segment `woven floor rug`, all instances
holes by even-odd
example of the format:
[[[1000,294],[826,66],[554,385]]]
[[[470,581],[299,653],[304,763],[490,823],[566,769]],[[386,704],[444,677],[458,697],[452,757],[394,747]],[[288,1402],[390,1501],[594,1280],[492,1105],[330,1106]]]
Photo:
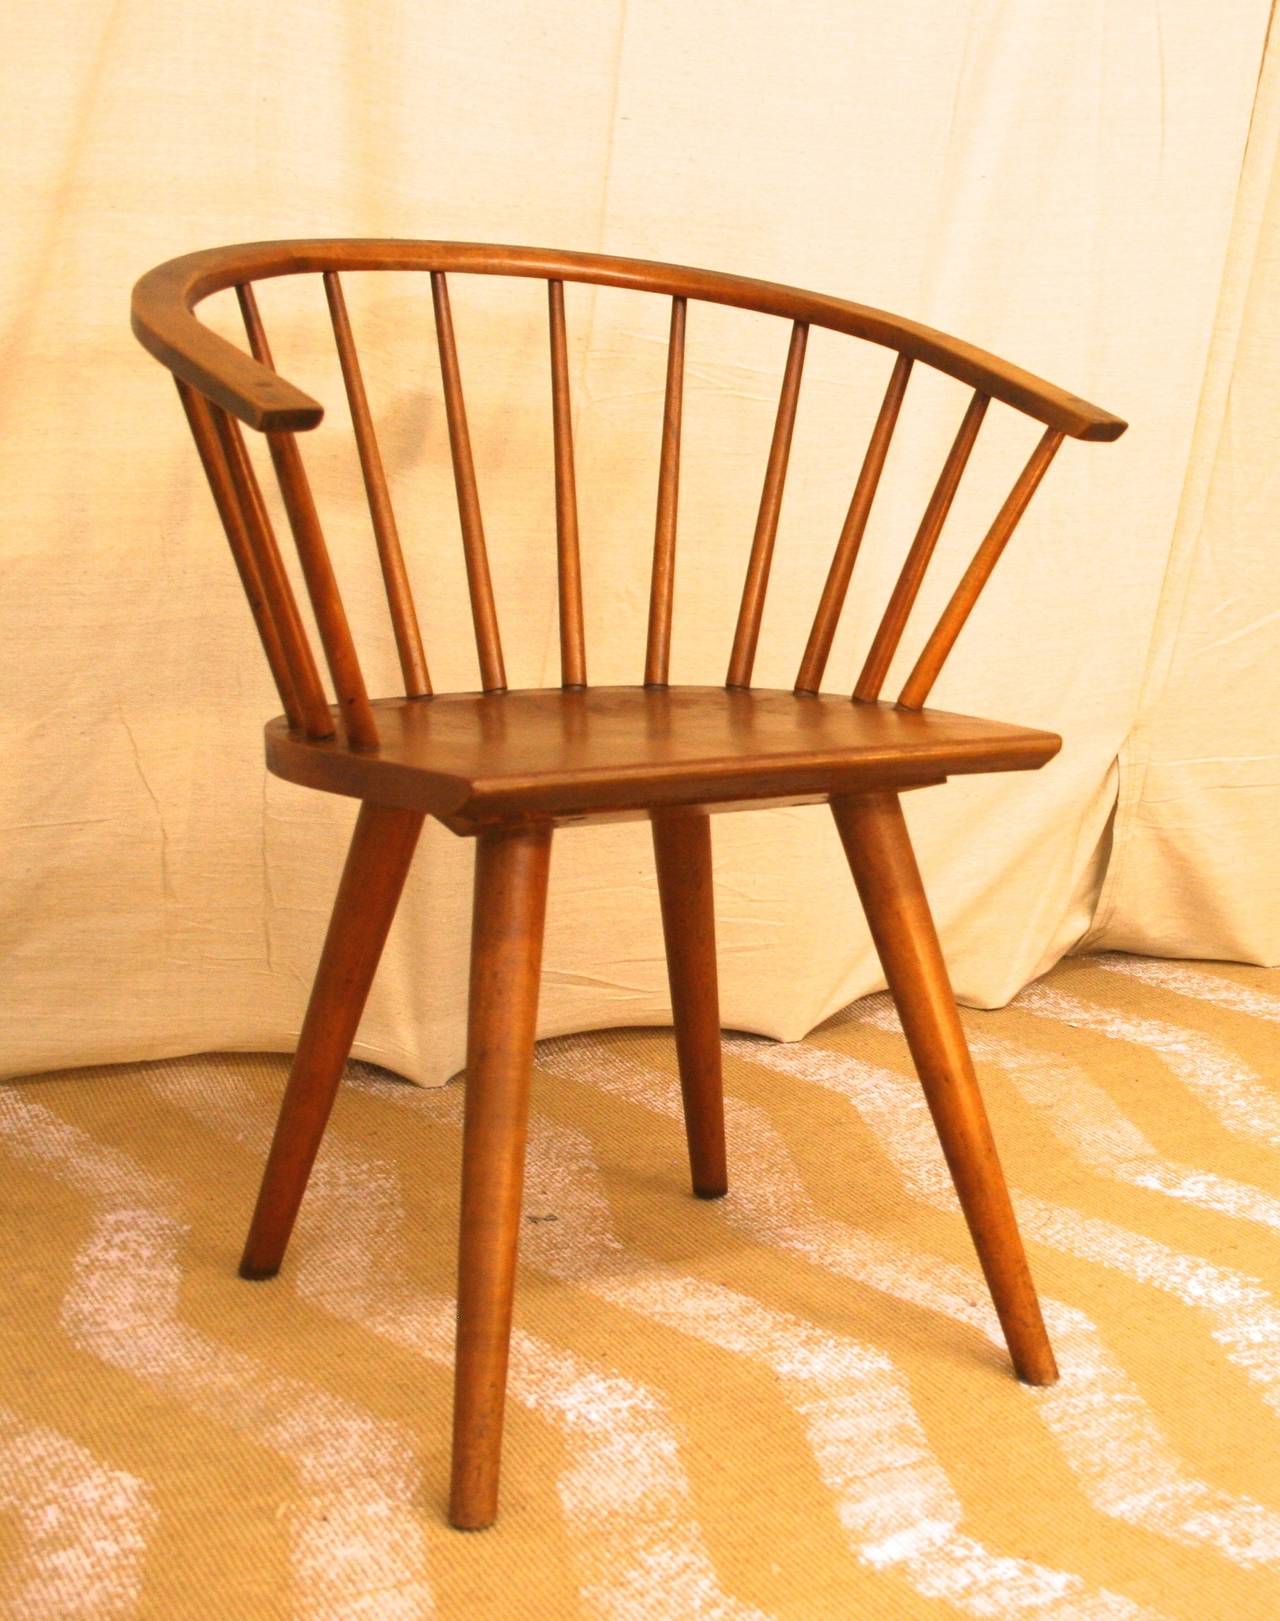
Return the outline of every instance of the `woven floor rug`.
[[[241,1283],[234,1270],[287,1062],[278,1056],[216,1055],[39,1077],[0,1087],[0,1218],[6,1247],[0,1341],[0,1614],[19,1617],[440,1617],[444,1621],[688,1618],[1272,1618],[1280,1615],[1280,972],[1113,957],[1068,960],[1002,1012],[964,1014],[1064,1377],[1039,1393],[1014,1381],[889,1002],[867,998],[795,1046],[726,1037],[732,1194],[712,1205],[688,1196],[671,1033],[626,1030],[548,1041],[538,1051],[500,1524],[477,1536],[444,1526],[460,1085],[428,1092],[353,1064],[280,1278]]]

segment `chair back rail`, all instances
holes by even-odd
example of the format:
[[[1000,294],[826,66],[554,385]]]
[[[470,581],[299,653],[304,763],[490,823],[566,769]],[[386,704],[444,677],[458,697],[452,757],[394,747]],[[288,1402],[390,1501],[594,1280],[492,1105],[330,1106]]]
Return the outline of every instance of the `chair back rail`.
[[[303,729],[306,720],[299,702],[290,661],[276,627],[276,621],[264,587],[262,573],[240,507],[238,495],[213,424],[213,406],[181,379],[174,379],[199,456],[241,580],[286,717],[292,729]]]
[[[901,707],[912,709],[921,708],[999,557],[1062,442],[1064,434],[1051,427],[1045,431],[970,564],[928,640],[897,701]]]
[[[470,441],[446,277],[442,271],[430,273],[443,388],[465,562],[483,689],[487,692],[504,691],[507,685]]]
[[[855,487],[815,616],[794,689],[799,693],[815,693],[819,690],[863,536],[913,364],[909,356],[897,356]]]
[[[238,421],[219,408],[211,407],[217,438],[235,490],[239,513],[248,533],[275,629],[284,651],[306,732],[314,738],[331,737],[335,729],[310,645]]]
[[[406,695],[429,697],[432,687],[398,529],[340,278],[343,270],[416,268],[429,272],[454,483],[482,687],[495,694],[507,684],[449,296],[450,272],[539,276],[547,282],[561,680],[566,689],[585,686],[587,671],[564,282],[570,280],[666,294],[671,300],[644,673],[645,685],[666,686],[670,678],[688,300],[716,301],[790,319],[790,339],[725,684],[750,687],[777,537],[810,326],[822,326],[893,348],[895,359],[827,573],[795,682],[798,695],[819,691],[913,366],[919,360],[972,386],[973,392],[896,581],[851,696],[859,702],[879,700],[989,405],[995,398],[1044,423],[1044,432],[929,635],[897,701],[904,708],[922,707],[1012,533],[1065,437],[1111,440],[1124,431],[1124,422],[980,350],[880,311],[769,283],[611,257],[462,244],[351,241],[256,244],[192,255],[157,268],[135,288],[133,327],[144,344],[171,369],[289,724],[316,738],[334,735],[334,722],[236,417],[264,432],[309,595],[346,742],[355,749],[377,746],[374,716],[296,436],[317,424],[322,408],[277,374],[251,283],[283,274],[319,273],[325,292]],[[191,312],[199,298],[234,286],[248,336],[248,356],[203,327]]]
[[[673,612],[677,512],[678,504],[686,310],[686,299],[678,296],[672,299],[664,402],[644,681],[646,686],[668,685]]]
[[[332,680],[347,741],[353,747],[375,747],[379,738],[350,628],[295,434],[267,431],[268,447],[310,598],[312,609]],[[271,352],[251,285],[238,284],[236,292],[254,360],[267,367],[273,367]]]
[[[886,673],[899,644],[989,404],[989,397],[980,391],[974,391],[904,563],[854,689],[854,697],[862,701],[877,701]]]
[[[557,535],[557,573],[562,685],[569,690],[587,685],[584,623],[566,325],[563,281],[553,279],[548,282],[549,326],[551,361],[555,492]]]
[[[808,334],[808,324],[796,320],[793,325],[761,497],[725,685],[734,688],[749,688],[758,642],[792,440]]]
[[[426,696],[432,692],[422,641],[385,474],[368,403],[341,284],[337,272],[325,272],[323,280],[353,426],[367,499],[386,591],[398,656],[408,696]]]

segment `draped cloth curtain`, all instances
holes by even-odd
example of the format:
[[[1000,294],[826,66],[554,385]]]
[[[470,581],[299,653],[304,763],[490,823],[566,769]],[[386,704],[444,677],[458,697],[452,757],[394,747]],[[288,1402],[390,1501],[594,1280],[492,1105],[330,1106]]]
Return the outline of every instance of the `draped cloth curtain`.
[[[1116,446],[1065,445],[934,694],[937,705],[1060,730],[1067,746],[1043,773],[950,783],[909,797],[908,813],[960,996],[995,1006],[1080,943],[1189,955],[1280,958],[1277,600],[1272,517],[1280,501],[1267,430],[1275,415],[1280,203],[1272,197],[1280,92],[1265,0],[1224,0],[1206,29],[1202,7],[978,0],[871,7],[648,0],[446,1],[431,7],[313,0],[171,8],[150,0],[18,3],[2,63],[9,236],[2,277],[5,365],[0,377],[5,649],[0,1065],[4,1073],[213,1049],[288,1049],[294,1042],[355,808],[264,777],[258,731],[277,706],[171,386],[126,330],[128,286],[161,258],[218,242],[297,235],[390,235],[554,244],[705,265],[814,287],[899,311],[978,343],[1132,420]],[[881,980],[829,817],[816,807],[719,817],[714,825],[724,1023],[792,1040]],[[569,313],[591,678],[640,679],[667,315],[657,300],[570,288]],[[509,672],[523,685],[557,680],[545,319],[539,288],[459,283],[453,296]],[[787,338],[762,318],[691,307],[673,675],[722,680]],[[437,687],[475,685],[427,300],[403,278],[353,278],[350,293]],[[669,1021],[647,829],[636,824],[563,833],[554,852],[541,1032]],[[756,679],[789,686],[889,364],[884,351],[814,334]],[[421,1081],[442,1081],[462,1063],[471,847],[429,827],[357,1042],[357,1052]],[[277,285],[263,295],[279,366],[329,408],[303,445],[374,686],[395,690],[379,616],[376,570],[319,289]],[[847,691],[965,399],[957,384],[917,376],[825,681]],[[994,408],[948,525],[918,623],[940,605],[1027,450],[1029,426]]]
[[[1274,858],[1280,821],[1280,461],[1274,448],[1280,403],[1280,52],[1273,31],[1260,75],[1193,440],[1135,721],[1123,749],[1114,842],[1090,940],[1131,951],[1275,964],[1280,958],[1280,863]]]

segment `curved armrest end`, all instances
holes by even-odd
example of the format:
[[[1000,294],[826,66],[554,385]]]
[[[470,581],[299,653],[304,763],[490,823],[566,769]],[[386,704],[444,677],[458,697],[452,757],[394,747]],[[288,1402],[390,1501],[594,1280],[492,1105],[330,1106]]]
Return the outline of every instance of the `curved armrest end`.
[[[201,273],[212,254],[193,254],[161,265],[141,277],[132,291],[131,328],[142,345],[177,377],[254,430],[266,432],[306,431],[322,421],[323,409],[318,402],[203,325],[192,312],[194,304],[209,293],[233,284],[234,279]]]

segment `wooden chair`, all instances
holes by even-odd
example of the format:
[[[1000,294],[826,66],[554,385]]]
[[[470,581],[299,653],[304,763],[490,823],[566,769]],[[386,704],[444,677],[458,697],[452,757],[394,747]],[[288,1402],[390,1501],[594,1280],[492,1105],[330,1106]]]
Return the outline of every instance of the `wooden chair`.
[[[551,832],[558,824],[646,816],[652,825],[693,1188],[704,1199],[727,1192],[708,814],[726,809],[829,802],[1019,1377],[1039,1385],[1057,1372],[902,814],[899,794],[962,773],[1039,768],[1060,748],[1057,736],[922,707],[969,613],[1063,438],[1115,440],[1124,422],[980,350],[903,319],[838,299],[729,275],[597,255],[456,243],[341,240],[259,243],[196,253],[151,270],[133,292],[133,331],[172,372],[285,712],[266,726],[268,768],[288,780],[360,800],[359,813],[240,1269],[245,1278],[270,1278],[280,1265],[425,816],[477,841],[462,1179],[451,1522],[481,1528],[494,1519]],[[566,280],[669,297],[670,327],[643,685],[604,688],[587,685],[564,300]],[[465,412],[447,278],[458,273],[542,278],[548,289],[562,687],[508,691]],[[790,321],[790,345],[724,687],[669,685],[686,310],[689,299],[741,307]],[[433,694],[340,278],[342,272],[409,269],[429,273],[482,692]],[[897,353],[791,691],[753,688],[752,674],[810,326],[869,340]],[[403,675],[404,695],[369,698],[304,469],[298,435],[320,422],[322,407],[276,373],[252,286],[262,279],[307,273],[323,278]],[[974,389],[851,696],[822,693],[823,672],[913,365],[929,365]],[[880,692],[991,399],[1043,423],[1044,432],[923,647],[895,704]],[[265,434],[337,701],[329,704],[239,425]],[[247,355],[196,321],[195,304],[234,287],[248,334]]]

